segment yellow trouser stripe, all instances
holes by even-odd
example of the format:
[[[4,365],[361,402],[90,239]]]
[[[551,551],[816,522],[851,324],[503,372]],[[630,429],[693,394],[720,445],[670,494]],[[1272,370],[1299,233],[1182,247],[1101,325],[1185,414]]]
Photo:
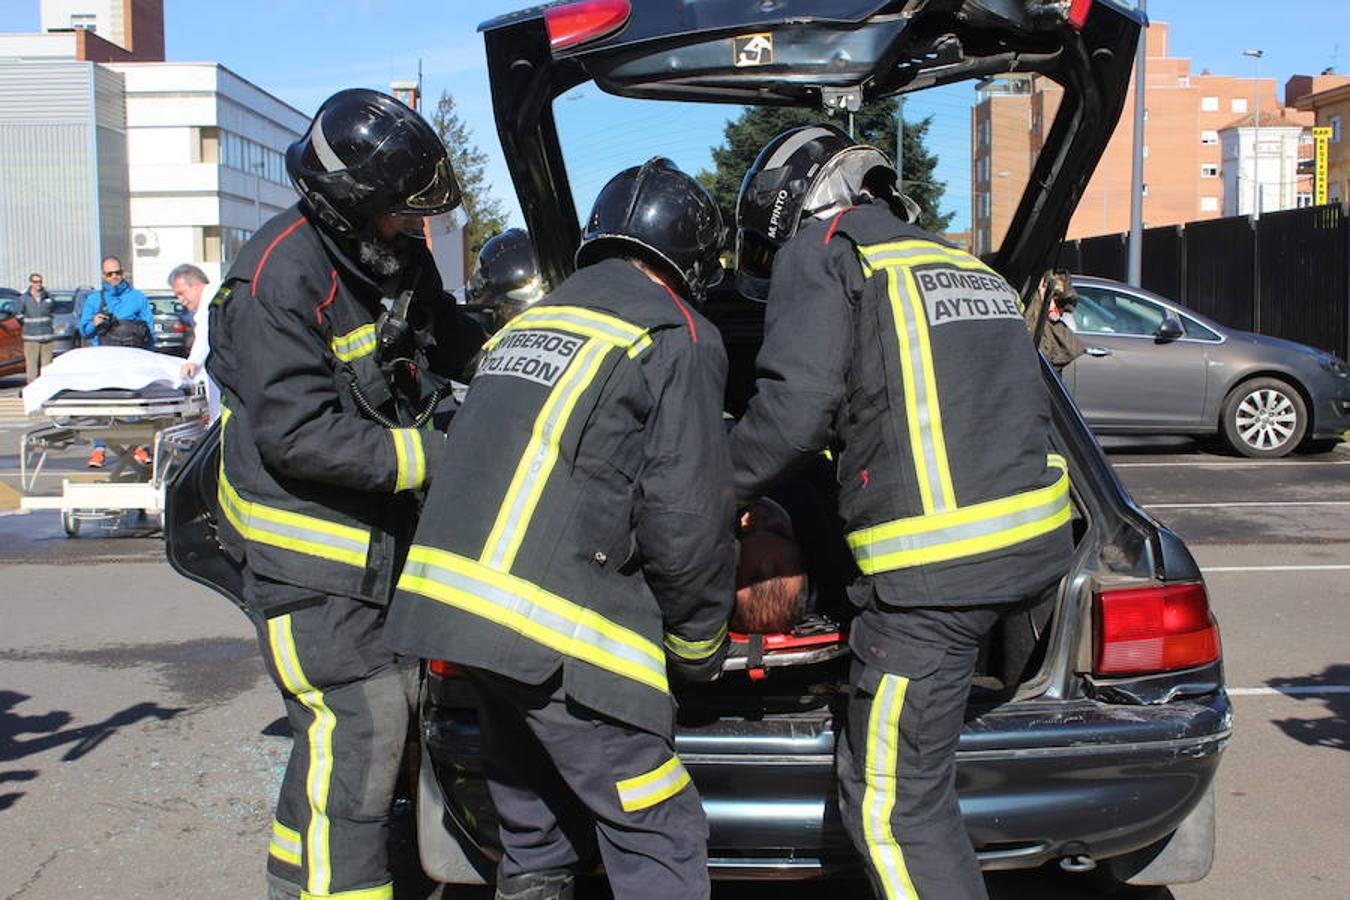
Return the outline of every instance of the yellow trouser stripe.
[[[424,482],[426,477],[426,466],[421,434],[414,428],[397,428],[389,431],[394,444],[396,459],[396,478],[395,491],[400,491],[419,488]]]
[[[670,760],[650,772],[617,782],[616,786],[622,809],[626,812],[633,812],[652,807],[677,794],[691,783],[691,778],[677,756],[672,756]]]
[[[1052,454],[1047,457],[1047,467],[1059,470],[1054,482],[1046,486],[941,513],[900,519],[848,533],[847,541],[862,572],[871,574],[972,556],[1012,546],[1050,532],[1071,519],[1071,494],[1066,461],[1059,455]]]
[[[864,837],[869,859],[877,873],[886,900],[917,900],[917,895],[906,867],[903,852],[891,826],[896,799],[900,738],[898,729],[909,679],[885,673],[881,679],[869,713],[864,763],[865,788],[862,809]]]
[[[390,883],[376,887],[333,893],[325,893],[321,894],[305,891],[301,892],[301,900],[393,900],[393,887]]]
[[[374,352],[378,344],[378,340],[374,324],[366,324],[346,334],[333,337],[330,347],[337,358],[345,362],[349,362]]]
[[[272,836],[269,848],[270,855],[284,863],[297,867],[301,867],[302,851],[301,837],[298,832],[274,820],[272,830]]]
[[[546,483],[559,456],[561,437],[580,398],[593,381],[612,345],[596,340],[588,340],[569,362],[567,370],[552,389],[534,423],[530,439],[521,457],[480,556],[480,562],[504,572],[509,571],[519,550]]]
[[[516,632],[559,653],[637,681],[663,693],[668,692],[664,653],[653,642],[589,609],[551,593],[519,577],[496,571],[470,558],[415,544],[411,549],[398,584],[399,588],[441,602]]]
[[[221,460],[218,481],[217,499],[225,518],[244,539],[274,546],[293,552],[319,557],[361,568],[365,567],[369,551],[369,534],[365,531],[303,514],[271,507],[242,498],[226,476],[224,439],[232,414],[228,407],[222,407]]]
[[[692,641],[684,639],[672,633],[666,633],[663,642],[666,649],[676,656],[688,660],[701,660],[707,658],[717,651],[727,636],[727,627],[724,623],[714,636],[705,640]]]
[[[323,693],[311,684],[304,673],[296,648],[292,627],[292,615],[286,614],[268,620],[269,642],[275,666],[286,688],[313,716],[306,734],[307,767],[306,796],[309,809],[309,822],[303,847],[307,868],[306,889],[318,895],[327,895],[332,879],[330,828],[327,807],[333,770],[333,734],[336,724],[336,716],[326,704]]]

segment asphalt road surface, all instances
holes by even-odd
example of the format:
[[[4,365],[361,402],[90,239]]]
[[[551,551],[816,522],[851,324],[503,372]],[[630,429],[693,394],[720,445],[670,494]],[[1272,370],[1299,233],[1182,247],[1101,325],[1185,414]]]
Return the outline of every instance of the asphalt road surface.
[[[178,578],[162,563],[162,543],[126,527],[66,539],[54,514],[0,515],[0,814],[5,851],[0,860],[0,898],[11,900],[262,897],[262,869],[273,798],[289,746],[281,706],[263,672],[249,623],[225,601]],[[1343,898],[1350,894],[1344,819],[1350,788],[1350,452],[1257,463],[1213,455],[1185,442],[1120,445],[1108,449],[1137,499],[1181,533],[1201,563],[1223,631],[1227,676],[1237,713],[1237,732],[1220,769],[1218,857],[1213,873],[1201,883],[1137,893],[1137,897],[1203,900],[1240,897]],[[990,893],[998,900],[1094,897],[1083,880],[1050,870],[989,876]],[[463,900],[490,897],[484,890],[442,889],[419,879],[405,815],[395,830],[401,898]],[[865,897],[858,885],[731,885],[715,890],[720,898]],[[0,510],[17,505],[17,421],[0,406]],[[81,457],[54,462],[49,490],[80,469]]]

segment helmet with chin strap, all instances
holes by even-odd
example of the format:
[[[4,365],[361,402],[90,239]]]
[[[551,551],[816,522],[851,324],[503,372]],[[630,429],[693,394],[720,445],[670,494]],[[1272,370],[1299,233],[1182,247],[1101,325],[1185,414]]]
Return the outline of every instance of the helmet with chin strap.
[[[737,235],[736,258],[738,288],[748,296],[762,300],[766,295],[774,254],[795,235],[803,221],[813,218],[826,218],[870,196],[898,197],[911,221],[918,213],[912,202],[895,194],[896,171],[886,155],[873,146],[858,143],[834,125],[822,124],[788,129],[771,140],[762,150],[744,177],[737,203]]]
[[[321,105],[305,135],[290,145],[286,154],[287,171],[296,188],[318,219],[332,232],[343,236],[357,233],[381,214],[431,216],[447,212],[460,205],[461,193],[443,142],[420,115],[393,97],[368,89],[347,89],[334,94]]]
[[[474,301],[492,309],[495,324],[499,327],[546,295],[546,287],[539,272],[534,249],[527,232],[519,228],[511,228],[488,240],[479,251],[477,270],[472,279]]]

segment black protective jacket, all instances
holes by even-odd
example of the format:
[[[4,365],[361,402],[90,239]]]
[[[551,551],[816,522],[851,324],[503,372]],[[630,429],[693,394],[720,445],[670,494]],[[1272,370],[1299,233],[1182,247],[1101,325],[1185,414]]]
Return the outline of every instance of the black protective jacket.
[[[738,494],[744,500],[763,494],[806,460],[829,448],[834,455],[848,543],[865,579],[852,594],[860,605],[945,607],[1005,603],[1039,592],[1065,574],[1070,554],[1068,480],[1064,460],[1050,451],[1049,401],[1015,293],[1003,279],[972,256],[897,218],[878,201],[805,228],[781,250],[775,260],[755,397],[731,436]]]
[[[218,496],[221,539],[228,553],[264,579],[316,592],[387,602],[416,515],[418,491],[440,462],[445,435],[415,421],[418,414],[473,355],[483,334],[443,297],[439,278],[425,245],[409,240],[408,282],[416,281],[409,316],[415,334],[407,349],[414,365],[378,366],[376,320],[384,307],[382,299],[409,285],[377,285],[296,206],[271,219],[242,249],[211,305],[209,373],[222,390],[222,462]],[[357,401],[358,392],[368,407],[398,427],[381,424]],[[270,598],[254,598],[253,603],[266,608]]]
[[[718,330],[682,300],[625,261],[611,258],[586,267],[493,336],[448,438],[455,471],[436,477],[386,625],[386,640],[403,652],[480,667],[527,683],[540,684],[561,668],[568,697],[638,728],[667,735],[674,724],[667,666],[699,679],[713,677],[721,668],[734,585],[730,467],[722,410],[727,361]]]

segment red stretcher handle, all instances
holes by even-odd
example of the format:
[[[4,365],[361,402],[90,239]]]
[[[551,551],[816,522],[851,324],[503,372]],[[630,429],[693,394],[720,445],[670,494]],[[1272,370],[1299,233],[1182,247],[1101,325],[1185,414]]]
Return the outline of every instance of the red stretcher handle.
[[[843,641],[844,637],[843,633],[838,631],[830,633],[806,636],[794,636],[790,634],[763,634],[763,647],[766,652],[786,650],[791,650],[834,645]],[[749,644],[749,635],[732,632],[728,635],[733,644]]]

